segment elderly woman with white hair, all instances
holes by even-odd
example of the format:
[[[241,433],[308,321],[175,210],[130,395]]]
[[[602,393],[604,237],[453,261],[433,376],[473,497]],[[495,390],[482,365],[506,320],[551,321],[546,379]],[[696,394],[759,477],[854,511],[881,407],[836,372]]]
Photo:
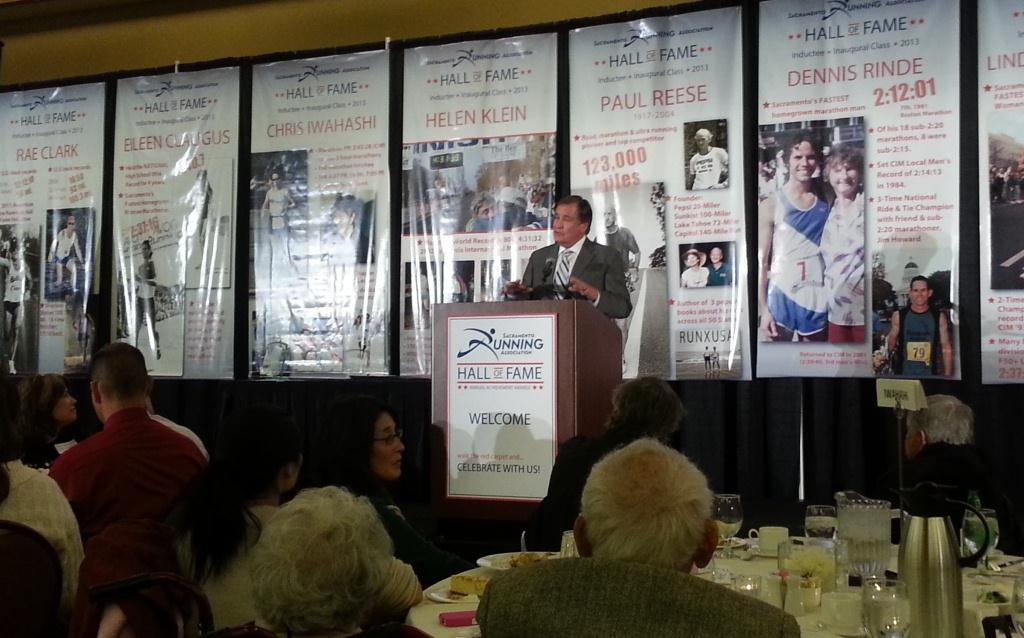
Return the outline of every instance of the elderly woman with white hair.
[[[928,396],[926,409],[911,414],[904,442],[904,451],[906,459],[904,482],[909,487],[927,481],[959,488],[961,498],[966,500],[968,491],[977,491],[983,507],[997,509],[1000,521],[1000,546],[1006,551],[1016,546],[1018,532],[1012,505],[1000,486],[1000,482],[994,470],[994,464],[981,449],[974,445],[974,415],[972,409],[954,396],[937,394]],[[948,511],[954,525],[959,530],[964,508],[956,507]]]
[[[419,586],[411,569],[397,570],[391,540],[370,502],[337,486],[303,490],[268,521],[254,550],[251,564],[252,590],[259,624],[289,636],[317,636],[321,638],[339,638],[358,635],[382,597],[395,596],[395,590],[406,590],[419,594]],[[390,635],[385,631],[366,635]]]

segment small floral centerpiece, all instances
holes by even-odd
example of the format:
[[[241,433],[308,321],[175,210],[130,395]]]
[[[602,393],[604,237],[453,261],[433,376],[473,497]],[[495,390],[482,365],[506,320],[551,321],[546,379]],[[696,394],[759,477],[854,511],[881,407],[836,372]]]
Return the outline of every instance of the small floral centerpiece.
[[[798,576],[801,588],[818,591],[816,597],[819,601],[821,592],[834,590],[836,570],[834,554],[830,547],[814,545],[794,546],[791,553],[781,566],[793,576]]]

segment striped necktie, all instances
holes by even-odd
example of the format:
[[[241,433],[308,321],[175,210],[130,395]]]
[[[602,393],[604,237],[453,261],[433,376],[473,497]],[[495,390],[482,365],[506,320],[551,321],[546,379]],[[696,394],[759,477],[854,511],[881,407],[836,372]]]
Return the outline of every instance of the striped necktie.
[[[568,293],[569,279],[571,270],[570,263],[571,259],[574,254],[573,250],[564,250],[561,255],[556,273],[556,288],[561,298],[568,298]]]

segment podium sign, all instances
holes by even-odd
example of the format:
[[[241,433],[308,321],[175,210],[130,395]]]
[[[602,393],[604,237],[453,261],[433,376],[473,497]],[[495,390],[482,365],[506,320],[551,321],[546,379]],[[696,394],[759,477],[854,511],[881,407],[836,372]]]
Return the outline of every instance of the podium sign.
[[[447,391],[446,396],[447,446],[446,497],[515,501],[539,501],[545,496],[557,449],[558,436],[556,402],[557,315],[552,314],[509,316],[467,316],[449,317],[447,323]]]

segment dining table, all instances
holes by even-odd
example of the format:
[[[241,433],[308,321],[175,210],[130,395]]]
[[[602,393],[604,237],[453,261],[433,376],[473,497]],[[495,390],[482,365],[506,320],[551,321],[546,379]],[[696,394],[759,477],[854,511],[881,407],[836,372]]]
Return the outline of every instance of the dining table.
[[[981,617],[1009,612],[1007,606],[982,604],[974,600],[982,591],[999,591],[1009,599],[1013,589],[1014,577],[1024,577],[1024,560],[1000,572],[967,568],[963,570],[965,604],[965,638],[982,638]],[[457,602],[439,602],[449,590],[450,577],[426,588],[424,600],[409,610],[406,623],[435,638],[473,638],[481,635],[478,626],[447,627],[440,624],[439,613],[476,610],[480,600],[473,595]],[[721,582],[743,576],[766,577],[778,572],[778,558],[740,553],[739,557],[717,555],[709,566],[695,572],[697,576]],[[824,624],[820,608],[796,616],[803,638],[849,638],[850,632],[836,633]],[[486,566],[479,566],[462,573],[471,576],[499,577],[504,570]],[[893,545],[889,569],[895,573],[898,546]],[[560,560],[580,560],[572,558],[550,558]],[[1008,561],[1013,563],[1012,557],[999,557]],[[849,591],[859,591],[859,588],[849,587]],[[486,565],[488,560],[481,559]]]

